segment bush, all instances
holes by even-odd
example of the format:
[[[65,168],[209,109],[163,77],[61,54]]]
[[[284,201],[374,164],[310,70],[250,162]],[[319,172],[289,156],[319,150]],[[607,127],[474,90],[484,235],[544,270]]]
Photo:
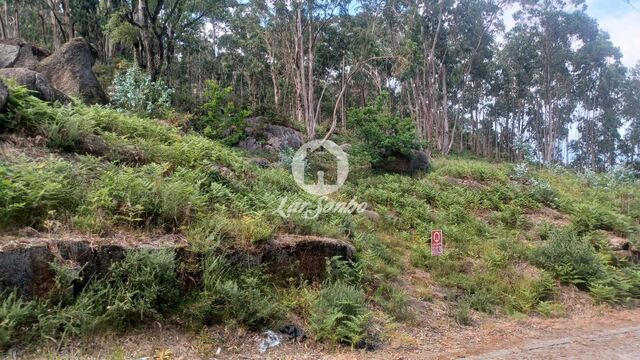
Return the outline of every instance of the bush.
[[[360,289],[342,282],[337,282],[326,286],[320,291],[319,297],[311,304],[311,311],[309,319],[309,325],[316,339],[321,341],[326,340],[336,343],[345,343],[354,346],[366,338],[368,325],[371,315],[366,305],[364,292]]]
[[[387,106],[388,94],[383,94],[376,101],[375,105],[362,108],[352,109],[349,113],[349,119],[358,136],[362,139],[363,145],[360,146],[361,150],[368,154],[374,164],[393,156],[402,155],[409,156],[411,151],[420,149],[426,145],[419,140],[415,131],[415,128],[410,118],[402,118],[395,116],[384,110]]]
[[[136,113],[141,113],[149,115],[160,115],[170,107],[173,90],[165,85],[163,81],[159,80],[155,82],[151,80],[150,76],[137,66],[133,66],[123,73],[116,74],[109,92],[112,102],[116,107]]]
[[[118,167],[105,171],[94,184],[93,188],[87,196],[87,203],[82,210],[86,215],[98,214],[97,220],[106,224],[113,223],[118,223],[142,225],[158,224],[172,228],[178,227],[191,221],[199,211],[204,208],[206,199],[200,191],[198,173],[181,168],[176,169],[172,176],[164,176],[167,169],[164,165],[151,164],[139,168],[123,167]]]
[[[558,278],[564,282],[574,284],[584,289],[590,284],[604,277],[606,273],[604,265],[601,263],[597,254],[590,244],[573,232],[563,231],[559,231],[551,234],[549,242],[546,245],[535,250],[533,256],[536,263],[541,267],[551,272]]]
[[[195,316],[205,323],[213,323],[221,321],[228,323],[236,323],[244,325],[252,329],[257,329],[272,324],[283,316],[283,308],[276,298],[274,289],[270,285],[268,280],[258,272],[242,271],[231,268],[225,259],[220,256],[208,255],[205,260],[203,271],[203,291],[200,295],[195,306],[191,311],[195,312]]]
[[[55,269],[57,274],[53,297],[46,302],[35,301],[27,302],[18,298],[16,294],[11,294],[0,303],[0,348],[22,341],[37,339],[54,339],[59,338],[61,342],[65,337],[83,335],[100,327],[121,329],[149,320],[158,318],[169,311],[177,302],[179,298],[178,280],[175,265],[175,253],[171,250],[137,250],[128,252],[123,260],[112,265],[111,272],[107,278],[94,278],[76,298],[72,296],[70,287],[77,277],[66,269],[56,265]]]
[[[223,88],[215,81],[209,79],[206,83],[206,87],[204,96],[206,101],[202,107],[204,114],[196,124],[196,129],[204,133],[205,136],[214,139],[219,139],[226,144],[231,145],[238,143],[246,137],[245,129],[246,125],[244,119],[251,113],[248,111],[239,110],[230,99],[233,89],[230,87]]]
[[[616,213],[610,209],[606,208],[602,205],[593,203],[593,204],[577,205],[574,211],[573,226],[579,234],[585,234],[592,231],[599,230],[612,231],[624,236],[629,235],[633,230],[629,219],[625,216]]]
[[[469,326],[474,322],[470,314],[470,307],[469,303],[465,301],[460,301],[451,312],[451,315],[458,325]]]
[[[22,86],[18,86],[14,81],[8,81],[9,95],[6,107],[0,114],[0,133],[19,130],[36,131],[41,124],[49,118],[51,113],[56,110],[51,105],[33,96],[31,91]]]
[[[50,157],[42,161],[33,161],[20,158],[16,164],[0,164],[0,225],[8,227],[27,226],[41,226],[44,221],[55,215],[62,216],[67,213],[71,213],[77,208],[84,198],[85,190],[82,182],[84,169],[69,162]]]
[[[36,322],[38,317],[42,312],[42,308],[39,303],[33,302],[28,302],[23,300],[18,297],[17,293],[13,292],[0,302],[0,349],[5,349],[20,339],[26,341],[25,337],[32,337],[32,332],[31,325]]]
[[[70,151],[74,151],[78,150],[88,136],[93,135],[95,130],[95,125],[91,118],[84,117],[74,109],[69,107],[64,107],[50,114],[50,118],[45,121],[41,126],[41,130],[47,138],[47,147]]]
[[[144,250],[130,251],[121,262],[117,262],[112,266],[110,276],[107,280],[107,287],[114,290],[109,294],[113,297],[108,301],[108,305],[100,316],[100,321],[112,327],[123,328],[129,325],[137,324],[150,319],[155,319],[167,311],[179,301],[179,286],[176,268],[175,253],[167,248],[160,250]]]
[[[408,307],[409,297],[404,291],[394,286],[383,284],[375,291],[375,300],[383,309],[385,313],[400,321],[409,319],[411,315]]]

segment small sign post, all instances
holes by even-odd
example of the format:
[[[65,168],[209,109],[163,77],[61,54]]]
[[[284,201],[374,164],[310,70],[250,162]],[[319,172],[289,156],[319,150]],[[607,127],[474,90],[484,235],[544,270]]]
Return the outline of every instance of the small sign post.
[[[431,252],[432,256],[441,256],[443,253],[443,240],[442,231],[440,230],[432,230],[431,233]]]

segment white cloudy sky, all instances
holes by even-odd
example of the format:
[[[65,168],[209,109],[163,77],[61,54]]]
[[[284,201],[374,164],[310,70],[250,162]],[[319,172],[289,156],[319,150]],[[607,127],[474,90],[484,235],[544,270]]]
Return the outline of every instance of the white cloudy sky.
[[[613,43],[621,49],[623,56],[622,61],[627,67],[631,67],[640,61],[640,0],[587,0],[587,11],[588,15],[598,20],[601,28],[609,34]],[[514,23],[512,17],[514,9],[510,9],[505,12],[505,24],[508,30]]]

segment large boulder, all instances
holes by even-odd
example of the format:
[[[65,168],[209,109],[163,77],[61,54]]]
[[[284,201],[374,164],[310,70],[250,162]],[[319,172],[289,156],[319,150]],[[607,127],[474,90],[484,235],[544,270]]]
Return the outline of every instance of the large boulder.
[[[43,60],[36,66],[36,70],[44,75],[55,88],[70,96],[78,96],[85,102],[89,104],[106,103],[107,98],[92,69],[97,56],[97,51],[91,44],[82,38],[74,38],[65,44],[53,54]]]
[[[38,46],[27,42],[21,39],[4,39],[0,41],[0,68],[21,67],[28,68],[33,70],[41,60],[50,55],[49,51]]]
[[[429,154],[425,151],[412,150],[410,155],[409,172],[429,171],[430,167],[430,158]]]
[[[302,134],[298,131],[289,127],[269,123],[267,118],[263,117],[254,117],[246,119],[247,126],[244,130],[247,136],[245,139],[238,143],[238,147],[242,148],[251,152],[262,151],[278,151],[288,149],[296,149],[304,144],[304,139]]]
[[[45,101],[67,103],[69,102],[69,98],[59,91],[51,86],[49,82],[45,76],[35,71],[24,68],[7,68],[3,69],[0,69],[0,78],[11,79],[15,80],[20,85],[24,86],[31,91],[35,92],[35,96]]]
[[[424,151],[412,150],[409,155],[401,154],[397,154],[388,157],[372,166],[376,169],[390,172],[405,173],[427,172],[430,168],[430,158],[428,153]]]

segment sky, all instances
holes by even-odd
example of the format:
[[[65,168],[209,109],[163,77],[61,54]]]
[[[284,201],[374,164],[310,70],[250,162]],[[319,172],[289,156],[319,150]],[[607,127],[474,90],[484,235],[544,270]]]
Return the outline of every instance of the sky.
[[[597,20],[601,28],[609,34],[613,43],[620,48],[623,55],[622,62],[626,67],[634,67],[640,60],[640,0],[587,0],[587,14]],[[508,30],[514,25],[515,21],[512,19],[512,15],[516,10],[510,9],[505,12],[504,20]]]

